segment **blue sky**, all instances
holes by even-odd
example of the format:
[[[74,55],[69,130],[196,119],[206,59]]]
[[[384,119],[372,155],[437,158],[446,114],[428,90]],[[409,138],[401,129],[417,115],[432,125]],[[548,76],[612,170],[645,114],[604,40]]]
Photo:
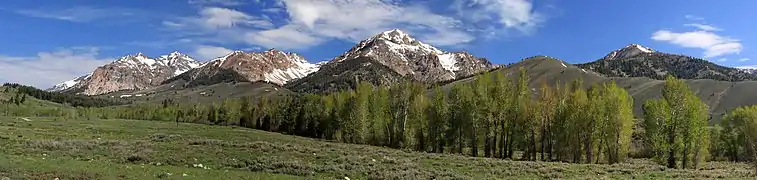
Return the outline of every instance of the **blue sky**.
[[[698,0],[643,0],[631,1],[577,0],[573,1],[551,0],[366,0],[359,1],[331,0],[134,0],[127,1],[55,0],[24,1],[0,1],[0,81],[18,82],[45,88],[62,81],[88,73],[96,67],[128,54],[141,52],[153,57],[179,50],[203,61],[219,56],[234,50],[257,51],[273,48],[300,53],[312,62],[329,60],[347,50],[357,42],[383,31],[398,28],[427,43],[448,51],[467,51],[498,64],[505,64],[536,55],[548,55],[573,63],[592,61],[602,57],[611,51],[635,42],[659,51],[701,57],[722,65],[738,67],[757,65],[757,52],[754,44],[757,40],[757,24],[753,18],[757,16],[757,1],[740,0],[724,1]]]

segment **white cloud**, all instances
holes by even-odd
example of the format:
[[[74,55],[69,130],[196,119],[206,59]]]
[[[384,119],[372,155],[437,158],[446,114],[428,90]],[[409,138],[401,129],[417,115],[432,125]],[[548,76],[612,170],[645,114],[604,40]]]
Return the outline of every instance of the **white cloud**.
[[[197,30],[197,26],[206,31],[211,30],[227,29],[239,26],[254,26],[260,28],[268,28],[272,26],[270,22],[260,17],[252,16],[242,12],[227,8],[213,7],[206,7],[201,9],[198,17],[182,18],[177,21],[164,21],[162,24],[170,28],[183,28],[193,30]]]
[[[742,51],[743,47],[738,39],[734,39],[716,34],[712,32],[699,30],[700,31],[684,32],[674,32],[667,30],[660,30],[652,34],[652,40],[662,41],[688,48],[697,48],[705,50],[704,55],[705,58],[710,58],[730,54],[737,54]]]
[[[166,26],[185,31],[197,32],[199,28],[201,33],[227,43],[244,43],[269,48],[292,49],[307,48],[334,39],[357,42],[386,30],[398,28],[411,34],[422,41],[441,46],[466,44],[483,35],[498,34],[493,32],[511,29],[526,31],[533,29],[543,20],[539,14],[534,12],[532,2],[524,0],[464,0],[469,3],[476,3],[477,7],[461,8],[467,10],[456,15],[443,15],[432,11],[427,3],[423,3],[392,0],[279,0],[274,3],[256,3],[263,10],[261,15],[252,15],[239,11],[225,8],[211,7],[204,7],[197,16],[163,23]],[[267,15],[285,13],[284,19],[277,19],[275,24]],[[469,18],[479,15],[478,10],[496,17],[486,18]],[[479,26],[493,23],[497,26]],[[494,5],[497,8],[487,8]],[[238,36],[243,34],[243,40]],[[463,0],[454,0],[459,3]],[[478,11],[467,11],[472,9]]]
[[[58,83],[78,77],[90,72],[97,67],[115,60],[110,58],[98,58],[98,49],[91,47],[79,47],[75,48],[62,49],[52,52],[41,52],[33,57],[15,57],[0,55],[0,76],[5,80],[34,86],[40,88],[48,88]]]
[[[747,58],[742,58],[738,60],[741,62],[749,61],[751,59]]]
[[[250,32],[244,35],[245,40],[249,43],[266,47],[271,48],[282,48],[293,49],[309,47],[309,46],[320,43],[323,40],[319,38],[300,29],[294,26],[285,26],[280,28],[262,31]]]
[[[246,1],[242,0],[189,0],[188,2],[189,4],[208,5],[213,5],[232,6],[237,6],[245,4],[246,4],[251,0]],[[256,0],[254,1],[258,1],[260,0]]]
[[[226,55],[234,51],[223,47],[213,46],[202,45],[197,47],[196,47],[194,52],[195,56],[203,60],[209,60]]]
[[[534,10],[533,2],[529,0],[457,0],[453,3],[453,7],[457,10],[459,14],[470,19],[475,23],[494,20],[506,28],[513,28],[528,33],[534,29],[538,24],[543,22],[544,18],[542,14]]]
[[[725,58],[721,58],[716,61],[720,62],[724,62],[728,60]]]
[[[685,15],[685,18],[689,20],[696,21],[704,20],[704,18],[694,15]]]
[[[200,20],[206,27],[211,28],[228,28],[236,25],[243,24],[250,24],[260,26],[269,26],[270,24],[268,21],[262,20],[246,14],[242,12],[225,8],[210,7],[208,8],[204,8],[200,13],[202,18],[198,20]]]
[[[32,17],[54,19],[81,23],[83,22],[87,22],[117,18],[120,18],[120,21],[129,20],[134,20],[138,17],[146,17],[142,11],[132,9],[114,8],[98,8],[83,6],[75,7],[60,9],[45,8],[35,9],[27,9],[17,10],[14,12],[24,15]]]
[[[720,28],[702,23],[690,23],[683,25],[697,28],[698,30],[687,32],[675,32],[668,30],[659,30],[653,33],[651,38],[658,41],[662,41],[688,48],[695,48],[704,49],[704,58],[709,58],[732,54],[738,54],[743,50],[743,46],[740,42],[740,40],[721,35],[715,33],[718,31],[723,31]],[[694,21],[702,21],[704,18],[692,15],[686,15],[685,18]]]
[[[311,43],[309,44],[292,44],[291,47],[311,46],[321,42],[316,39],[327,39],[332,38],[356,42],[390,29],[399,28],[419,37],[422,41],[429,40],[421,34],[439,34],[433,38],[437,40],[436,45],[452,45],[470,42],[474,37],[460,28],[461,22],[454,18],[433,13],[425,7],[416,5],[376,0],[353,1],[341,0],[332,1],[314,0],[282,0],[284,7],[290,18],[290,23],[279,28],[286,30],[278,31],[290,33],[294,36],[305,37],[300,35],[311,35],[304,42],[288,41],[295,43]],[[289,38],[276,33],[276,37],[264,37],[271,40],[280,39],[286,42]],[[260,37],[248,36],[250,38],[260,39]],[[451,34],[455,36],[446,36]],[[258,44],[263,46],[267,44]]]
[[[695,27],[701,30],[706,31],[721,31],[722,29],[709,25],[702,24],[696,23],[693,23],[689,24],[685,24],[685,26],[690,26]]]

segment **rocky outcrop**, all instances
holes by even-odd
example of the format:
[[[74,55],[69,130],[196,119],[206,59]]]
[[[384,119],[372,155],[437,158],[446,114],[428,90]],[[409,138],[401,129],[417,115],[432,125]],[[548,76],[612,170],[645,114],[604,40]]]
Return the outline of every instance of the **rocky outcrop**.
[[[384,81],[393,80],[408,79],[428,83],[433,83],[451,80],[487,71],[495,67],[487,59],[476,57],[466,52],[445,52],[413,38],[408,34],[400,30],[395,29],[386,31],[362,41],[346,52],[330,61],[318,71],[286,86],[293,90],[303,92],[316,92],[333,91],[344,88],[351,88],[347,85],[354,84],[356,80],[360,81],[389,83]],[[376,73],[385,72],[384,67],[394,73]],[[358,70],[372,72],[368,73],[357,72]],[[349,82],[334,81],[334,78]],[[395,74],[404,78],[396,78]],[[352,61],[359,61],[359,63],[351,62]]]
[[[408,34],[398,29],[386,31],[363,41],[331,62],[335,63],[360,57],[368,57],[386,66],[404,76],[410,76],[414,79],[429,83],[448,80],[467,76],[491,69],[494,67],[489,61],[483,58],[478,58],[466,52],[448,52],[444,51],[415,39]]]
[[[251,52],[235,51],[225,56],[214,59],[198,68],[193,69],[186,73],[171,79],[165,83],[177,80],[185,80],[185,86],[202,85],[206,85],[224,82],[237,81],[243,80],[253,82],[266,82],[274,84],[283,85],[293,79],[301,78],[319,69],[320,64],[312,64],[308,62],[301,56],[295,53],[285,52],[275,49],[271,49],[261,52]]]
[[[98,67],[90,74],[62,83],[55,88],[54,91],[62,91],[88,95],[96,95],[125,90],[140,90],[160,85],[163,81],[194,68],[201,64],[189,56],[176,52],[153,59],[141,53],[132,55],[128,55],[108,64]]]

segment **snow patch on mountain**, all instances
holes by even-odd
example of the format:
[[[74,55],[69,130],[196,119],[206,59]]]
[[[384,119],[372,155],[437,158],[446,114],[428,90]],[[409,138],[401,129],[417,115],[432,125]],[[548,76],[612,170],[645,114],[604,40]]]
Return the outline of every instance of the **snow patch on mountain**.
[[[404,50],[415,51],[419,51],[433,53],[442,54],[444,52],[428,44],[423,43],[413,38],[408,34],[398,29],[394,29],[392,30],[383,32],[377,37],[380,39],[389,40],[389,48],[396,51]]]
[[[450,53],[446,53],[444,54],[438,54],[437,56],[440,62],[440,63],[445,70],[453,72],[459,70],[459,68],[457,65],[456,67],[457,59],[455,56],[455,54]]]
[[[603,58],[608,60],[613,59],[619,59],[632,57],[641,54],[647,54],[656,52],[656,51],[650,48],[637,44],[630,44],[625,47],[614,51],[613,51],[609,54]]]
[[[91,77],[91,73],[89,74],[66,81],[63,82],[52,87],[53,88],[48,89],[48,91],[54,91],[52,92],[62,91],[70,88],[75,86],[77,84]]]
[[[645,47],[638,44],[632,44],[628,46],[630,46],[636,48],[641,51],[645,53],[651,53],[655,51],[650,48],[646,47]]]
[[[740,67],[735,67],[738,69],[743,72],[749,73],[752,74],[757,74],[757,66],[744,66]]]
[[[127,55],[98,68],[99,69],[107,66],[115,69],[116,70],[111,69],[106,71],[118,71],[124,74],[136,75],[143,74],[145,75],[139,77],[151,77],[145,80],[151,83],[157,75],[161,78],[168,76],[169,78],[180,74],[200,66],[200,63],[191,57],[176,51],[166,55],[158,56],[158,58],[151,58],[141,53]],[[69,89],[73,87],[84,87],[84,89],[93,88],[99,88],[97,87],[89,87],[91,82],[89,82],[94,70],[93,72],[75,79],[63,82],[48,90],[53,91],[61,91]],[[113,80],[119,81],[119,77],[113,77]]]
[[[303,59],[298,56],[290,57],[287,55],[288,59],[291,59],[293,64],[291,67],[284,69],[273,69],[273,71],[264,75],[265,78],[264,81],[283,85],[284,84],[293,79],[299,79],[319,70],[323,62],[315,64],[310,63]]]

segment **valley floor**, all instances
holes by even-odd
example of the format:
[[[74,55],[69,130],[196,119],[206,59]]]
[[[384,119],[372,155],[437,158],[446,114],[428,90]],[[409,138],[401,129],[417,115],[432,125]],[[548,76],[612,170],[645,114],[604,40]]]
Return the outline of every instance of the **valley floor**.
[[[752,171],[748,164],[721,162],[710,162],[697,170],[670,170],[645,159],[632,159],[625,163],[612,165],[574,164],[550,162],[532,162],[468,157],[460,155],[421,153],[369,146],[336,143],[236,127],[149,121],[125,120],[78,120],[26,117],[0,117],[0,179],[119,179],[349,179],[554,179],[710,179],[714,178],[737,179],[752,179]]]

